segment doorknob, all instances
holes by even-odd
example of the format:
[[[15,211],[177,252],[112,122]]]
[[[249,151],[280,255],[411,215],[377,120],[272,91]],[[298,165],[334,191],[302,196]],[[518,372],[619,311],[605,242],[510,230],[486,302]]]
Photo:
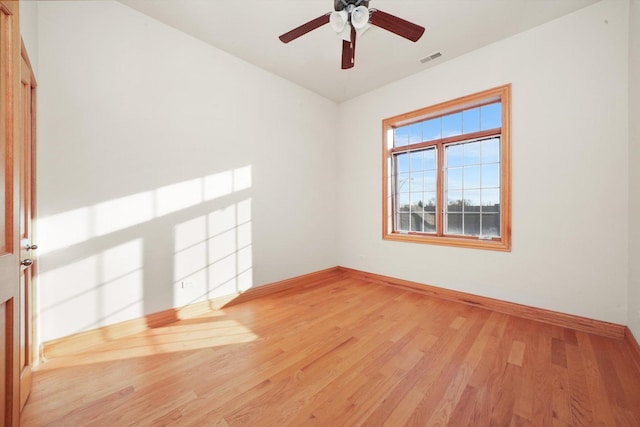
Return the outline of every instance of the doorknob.
[[[25,259],[21,261],[21,265],[26,266],[31,266],[33,264],[33,260],[31,259]]]
[[[34,245],[28,244],[27,243],[26,250],[34,250],[38,249],[38,245]]]

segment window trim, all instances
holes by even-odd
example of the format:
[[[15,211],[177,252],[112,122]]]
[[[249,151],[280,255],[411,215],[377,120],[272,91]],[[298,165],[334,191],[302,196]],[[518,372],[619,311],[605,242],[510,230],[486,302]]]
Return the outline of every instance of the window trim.
[[[502,251],[511,251],[511,84],[508,84],[385,119],[382,122],[382,151],[383,157],[382,190],[382,236],[384,240],[399,241]],[[393,204],[391,200],[394,196],[392,189],[391,163],[393,159],[393,153],[402,152],[404,147],[393,148],[393,129],[399,127],[458,112],[468,109],[496,102],[502,102],[502,123],[500,135],[500,161],[501,165],[500,178],[500,188],[501,216],[500,220],[501,236],[490,241],[471,236],[455,236],[426,234],[415,232],[402,233],[394,231],[394,219]],[[442,230],[444,215],[443,150],[438,150],[437,169],[437,217],[438,229]],[[413,144],[413,149],[448,143],[476,138],[488,133],[495,134],[495,130],[481,131],[443,139]]]

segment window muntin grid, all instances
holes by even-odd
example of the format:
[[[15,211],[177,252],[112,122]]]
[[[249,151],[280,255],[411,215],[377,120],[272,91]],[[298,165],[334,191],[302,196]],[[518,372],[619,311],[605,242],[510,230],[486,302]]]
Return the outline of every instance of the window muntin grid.
[[[500,218],[501,214],[500,197],[501,187],[500,182],[500,137],[493,137],[480,140],[461,142],[445,145],[444,150],[444,187],[445,195],[444,218],[444,235],[476,236],[482,238],[500,237]]]
[[[437,233],[437,150],[435,146],[427,148],[397,153],[393,154],[394,184],[395,201],[394,206],[395,230],[404,232]]]

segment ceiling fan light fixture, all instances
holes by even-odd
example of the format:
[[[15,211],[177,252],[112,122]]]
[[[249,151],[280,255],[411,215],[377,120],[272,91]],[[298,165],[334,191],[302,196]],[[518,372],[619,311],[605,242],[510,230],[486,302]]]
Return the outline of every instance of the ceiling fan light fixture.
[[[331,27],[336,33],[340,34],[344,30],[347,25],[348,21],[348,13],[344,9],[339,11],[335,11],[330,14],[329,21]]]
[[[326,13],[299,26],[279,36],[280,40],[284,43],[288,43],[316,29],[328,24],[342,40],[342,69],[353,69],[357,39],[372,25],[393,33],[413,42],[417,42],[424,34],[425,28],[406,20],[374,8],[369,9],[369,0],[334,0],[334,11]]]
[[[372,27],[372,25],[368,23],[361,28],[356,28],[356,33],[358,37],[362,36],[368,29]]]
[[[364,28],[369,22],[369,11],[367,7],[361,5],[355,8],[351,12],[351,23],[356,30]]]
[[[349,25],[345,25],[345,26],[341,32],[337,33],[340,38],[345,41],[350,42],[351,40],[351,26]]]

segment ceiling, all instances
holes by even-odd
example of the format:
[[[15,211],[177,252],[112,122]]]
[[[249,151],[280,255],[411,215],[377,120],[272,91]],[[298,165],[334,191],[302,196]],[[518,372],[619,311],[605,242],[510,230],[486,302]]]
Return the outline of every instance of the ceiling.
[[[333,0],[245,0],[241,1],[213,0],[118,0],[124,4],[246,61],[337,102],[341,102],[471,51],[559,17],[596,2],[598,0],[371,0],[370,7],[382,10],[425,27],[425,34],[416,44],[375,26],[358,39],[354,69],[342,70],[340,66],[342,42],[328,24],[287,44],[280,43],[278,36],[310,20],[333,10]],[[420,59],[440,51],[442,56],[423,65]]]

